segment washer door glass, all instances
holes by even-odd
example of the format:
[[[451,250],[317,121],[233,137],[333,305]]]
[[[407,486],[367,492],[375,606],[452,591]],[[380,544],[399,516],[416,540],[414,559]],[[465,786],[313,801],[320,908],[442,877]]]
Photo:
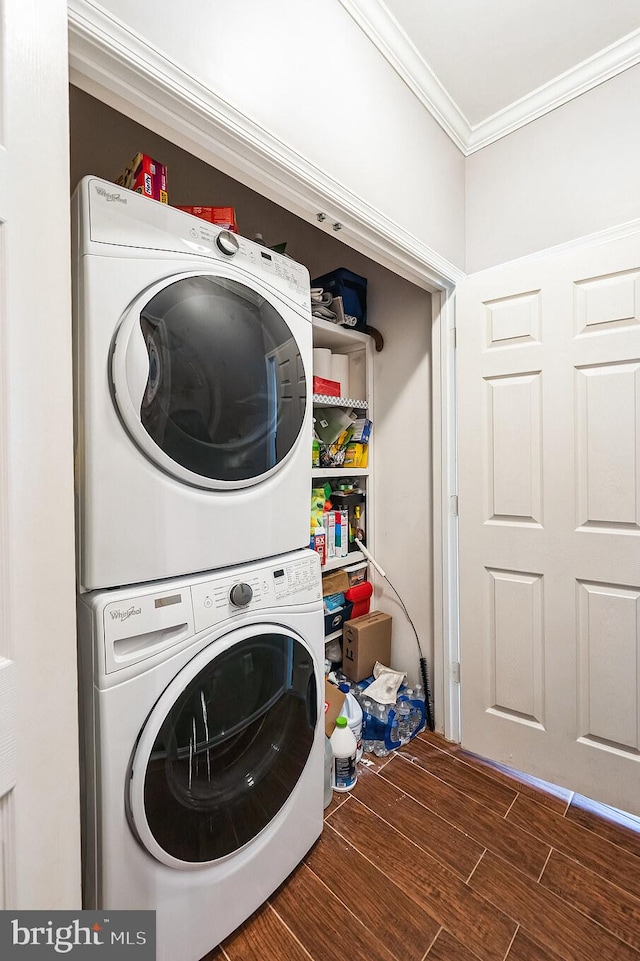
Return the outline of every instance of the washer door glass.
[[[211,659],[184,685],[179,674],[149,717],[133,759],[129,809],[138,837],[155,856],[166,863],[200,864],[220,859],[242,848],[265,828],[285,804],[302,773],[312,748],[318,715],[317,690],[313,658],[303,642],[285,633],[258,633],[245,638]],[[175,699],[167,711],[157,712],[177,688]],[[141,749],[147,728],[151,728],[149,744]]]
[[[142,450],[170,474],[204,487],[245,486],[255,483],[279,468],[293,449],[305,421],[307,391],[304,365],[294,335],[278,309],[258,292],[235,280],[201,274],[177,279],[136,304],[128,328],[127,358],[123,361],[129,396],[122,405],[122,391],[115,382],[115,398],[124,420]]]

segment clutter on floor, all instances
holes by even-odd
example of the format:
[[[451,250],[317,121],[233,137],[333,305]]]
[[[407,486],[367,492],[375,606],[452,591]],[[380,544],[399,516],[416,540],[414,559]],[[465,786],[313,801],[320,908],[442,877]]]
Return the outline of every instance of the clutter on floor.
[[[357,780],[357,763],[367,754],[383,757],[409,743],[426,725],[425,694],[421,683],[411,687],[406,684],[406,676],[376,660],[371,675],[356,683],[340,671],[330,671],[325,679],[325,737],[331,748],[331,759],[325,744],[325,808],[331,802],[330,789],[340,792],[352,790]]]

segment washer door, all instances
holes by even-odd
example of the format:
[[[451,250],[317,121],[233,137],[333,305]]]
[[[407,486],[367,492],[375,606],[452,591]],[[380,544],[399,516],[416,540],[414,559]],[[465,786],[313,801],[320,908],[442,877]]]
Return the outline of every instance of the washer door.
[[[291,453],[305,423],[307,389],[304,365],[297,343],[285,316],[291,321],[297,316],[291,307],[279,303],[267,293],[216,273],[185,274],[155,285],[131,305],[116,333],[112,362],[112,391],[120,417],[136,445],[157,465],[175,478],[194,486],[217,489],[246,487],[259,482],[280,468]]]
[[[269,624],[254,628],[240,629],[202,650],[172,681],[153,708],[140,735],[131,761],[127,803],[128,818],[140,842],[157,860],[174,867],[186,869],[205,865],[233,854],[259,835],[285,805],[304,769],[313,744],[318,715],[318,690],[313,657],[304,641],[292,633]]]

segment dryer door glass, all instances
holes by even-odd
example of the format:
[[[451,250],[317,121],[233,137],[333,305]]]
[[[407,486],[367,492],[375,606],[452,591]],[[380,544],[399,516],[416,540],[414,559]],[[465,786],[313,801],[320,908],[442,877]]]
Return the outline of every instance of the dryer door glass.
[[[312,747],[318,712],[313,658],[304,645],[294,637],[274,632],[248,637],[212,659],[182,691],[162,722],[149,756],[144,777],[144,807],[147,823],[156,842],[168,855],[184,862],[199,863],[217,860],[241,848],[264,829],[287,801],[305,766]]]
[[[306,383],[304,367],[295,338],[281,314],[259,294],[237,281],[202,274],[177,280],[158,292],[140,312],[139,321],[149,360],[148,378],[139,412],[141,426],[170,462],[200,477],[225,482],[256,481],[279,466],[286,459],[300,433],[304,421],[306,402]]]

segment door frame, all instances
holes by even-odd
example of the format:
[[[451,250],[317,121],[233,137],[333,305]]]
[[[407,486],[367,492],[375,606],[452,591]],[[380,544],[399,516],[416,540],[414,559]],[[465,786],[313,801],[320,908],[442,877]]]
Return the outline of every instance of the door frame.
[[[320,229],[332,234],[334,223],[341,223],[340,241],[432,294],[432,331],[433,533],[433,618],[434,654],[432,688],[434,695],[436,728],[451,740],[459,740],[459,689],[455,668],[458,658],[457,565],[457,520],[450,508],[457,491],[455,444],[455,285],[465,277],[464,272],[354,194],[207,88],[105,11],[84,0],[68,0],[70,83],[180,146]]]

